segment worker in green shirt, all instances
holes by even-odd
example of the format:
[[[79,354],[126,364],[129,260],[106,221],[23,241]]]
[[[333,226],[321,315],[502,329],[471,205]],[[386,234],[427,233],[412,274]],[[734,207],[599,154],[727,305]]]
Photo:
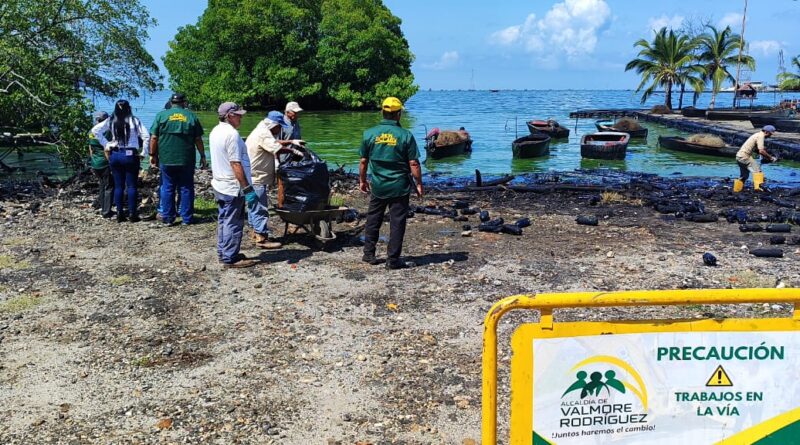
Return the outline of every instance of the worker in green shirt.
[[[110,172],[109,163],[104,148],[96,137],[90,131],[89,136],[89,145],[90,165],[99,182],[99,190],[96,202],[97,207],[101,209],[101,216],[104,218],[110,218],[113,214],[112,207],[114,191],[114,182]],[[109,118],[109,114],[103,111],[99,111],[94,114],[95,124],[102,122]],[[112,137],[108,133],[107,138]]]
[[[388,97],[382,103],[383,120],[376,126],[364,131],[360,152],[359,181],[360,191],[371,194],[365,229],[365,240],[362,261],[375,265],[383,262],[376,257],[376,246],[385,211],[389,208],[390,235],[387,252],[386,269],[402,269],[408,265],[400,260],[409,206],[409,198],[413,188],[421,198],[424,192],[423,188],[417,143],[412,133],[399,125],[404,105],[396,97]],[[371,184],[367,182],[367,172],[369,168],[372,176]]]
[[[176,217],[175,199],[176,189],[180,197],[180,214],[183,225],[191,224],[194,208],[194,173],[196,164],[195,147],[200,156],[200,168],[205,169],[207,165],[202,138],[203,129],[197,116],[186,108],[187,100],[183,94],[175,93],[170,99],[171,107],[158,113],[151,127],[150,154],[150,162],[151,166],[160,168],[162,179],[160,194],[162,221],[168,225],[172,225]]]

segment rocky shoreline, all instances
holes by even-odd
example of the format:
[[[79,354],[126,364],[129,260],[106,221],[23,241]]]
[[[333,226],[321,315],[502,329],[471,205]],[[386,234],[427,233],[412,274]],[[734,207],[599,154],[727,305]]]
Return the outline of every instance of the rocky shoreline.
[[[223,270],[216,261],[213,213],[189,227],[165,227],[154,221],[120,224],[100,218],[91,207],[94,189],[88,177],[61,183],[0,184],[0,444],[59,443],[425,444],[475,444],[480,439],[481,341],[483,317],[493,303],[506,296],[523,293],[599,290],[749,287],[795,287],[800,285],[799,207],[800,190],[784,188],[761,194],[748,191],[734,196],[726,183],[601,171],[528,176],[525,181],[478,187],[467,180],[440,181],[424,200],[415,199],[404,251],[415,267],[395,272],[360,262],[362,221],[336,223],[337,240],[321,247],[310,237],[291,233],[280,251],[260,251],[246,240],[244,252],[264,262],[250,270]],[[787,316],[790,309],[780,304],[559,311],[555,320]],[[488,211],[490,219],[531,219],[520,235],[478,230],[480,213],[464,214],[464,208]],[[335,189],[349,206],[365,212],[367,202],[357,190],[353,176],[334,174]],[[740,231],[741,224],[790,224],[782,244],[770,245],[773,233]],[[514,324],[536,317],[513,313],[500,331],[505,345]],[[783,258],[757,258],[749,252],[758,247],[780,248]],[[197,172],[198,196],[208,197],[207,172]],[[704,266],[702,257],[707,251],[718,259],[717,267]],[[598,225],[576,224],[578,216],[595,217]],[[501,377],[502,406],[507,405],[506,374]],[[501,368],[507,367],[510,351],[501,348]],[[145,178],[145,198],[152,192],[155,180]],[[282,223],[272,217],[275,233],[283,234]]]

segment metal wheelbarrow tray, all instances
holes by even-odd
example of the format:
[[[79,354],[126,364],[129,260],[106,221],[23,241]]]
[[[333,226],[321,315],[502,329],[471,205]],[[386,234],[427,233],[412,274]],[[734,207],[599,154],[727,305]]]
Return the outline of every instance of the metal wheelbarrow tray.
[[[302,228],[306,233],[312,234],[320,241],[330,241],[336,239],[336,236],[332,229],[333,223],[337,219],[345,212],[349,210],[347,207],[335,207],[329,206],[322,210],[299,212],[294,212],[278,208],[273,208],[277,214],[285,224],[284,237],[287,236],[289,225],[293,225]]]

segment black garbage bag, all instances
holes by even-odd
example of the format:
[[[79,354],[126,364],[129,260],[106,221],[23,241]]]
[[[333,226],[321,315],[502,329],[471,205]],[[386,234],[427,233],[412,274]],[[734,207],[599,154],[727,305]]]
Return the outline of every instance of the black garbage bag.
[[[749,223],[747,224],[743,224],[739,226],[740,233],[741,232],[759,232],[763,231],[763,227],[759,224]]]
[[[522,235],[522,228],[514,224],[505,224],[501,226],[501,232],[504,233],[514,235],[518,235],[516,236]]]
[[[522,218],[517,220],[514,224],[520,228],[524,228],[530,226],[531,222],[529,218]]]
[[[579,215],[576,219],[576,223],[580,225],[598,226],[599,222],[597,217],[592,215],[587,216],[585,215]]]
[[[766,231],[772,233],[790,233],[791,231],[791,226],[788,224],[771,224],[766,227]]]
[[[691,213],[684,216],[686,221],[702,223],[717,222],[719,217],[715,214]]]
[[[322,210],[328,205],[330,193],[329,172],[327,163],[310,150],[306,150],[301,160],[289,160],[278,167],[277,172],[279,183],[279,208],[293,212],[300,212]]]
[[[702,257],[703,261],[706,266],[716,266],[717,264],[717,258],[712,254],[708,252],[705,252]]]
[[[759,248],[755,249],[751,249],[749,253],[757,257],[774,258],[783,258],[783,250],[779,248]]]
[[[776,236],[771,236],[769,239],[769,243],[772,245],[778,245],[785,244],[786,240],[787,239],[783,236],[775,235]]]
[[[484,210],[480,212],[479,217],[480,221],[482,222],[486,222],[490,220],[490,216],[488,211]]]

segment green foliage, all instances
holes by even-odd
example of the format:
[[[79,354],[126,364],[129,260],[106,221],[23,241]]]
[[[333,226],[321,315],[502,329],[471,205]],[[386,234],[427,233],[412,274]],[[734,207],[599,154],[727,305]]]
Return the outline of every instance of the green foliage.
[[[303,1],[275,0],[210,0],[208,7],[197,23],[180,29],[164,59],[173,89],[185,92],[197,107],[213,109],[221,102],[231,100],[246,106],[267,107],[289,100],[299,100],[310,107],[374,108],[386,95],[393,95],[405,100],[417,91],[410,68],[413,57],[400,28],[400,21],[378,0],[307,0]]]
[[[636,90],[638,92],[644,89],[641,100],[643,104],[655,91],[658,86],[666,89],[665,106],[672,110],[672,89],[675,84],[695,83],[693,81],[702,69],[694,64],[693,52],[698,44],[686,35],[664,27],[656,33],[652,42],[642,39],[636,42],[634,46],[641,48],[637,58],[627,63],[625,71],[634,70],[643,77]]]
[[[723,82],[729,80],[732,84],[736,79],[729,69],[739,64],[739,50],[741,46],[741,36],[732,32],[731,28],[727,27],[721,31],[713,26],[707,25],[708,31],[697,38],[700,50],[699,59],[705,70],[704,81],[712,83],[712,96],[709,108],[714,108],[717,94],[721,89]],[[741,65],[755,69],[755,61],[751,56],[742,54],[741,59]]]
[[[91,125],[90,104],[86,99],[87,93],[113,97],[122,95],[136,97],[140,90],[154,91],[160,87],[160,76],[152,58],[144,49],[142,42],[147,39],[146,29],[154,23],[138,0],[69,0],[51,1],[29,0],[4,0],[0,4],[0,86],[0,126],[16,127],[28,132],[42,133],[42,139],[58,148],[65,163],[77,165],[84,156],[87,133]]]
[[[797,73],[793,73],[789,72],[782,73],[778,76],[779,84],[780,89],[785,90],[791,90],[793,91],[800,90],[800,56],[797,56],[792,59],[791,63],[796,69]]]

